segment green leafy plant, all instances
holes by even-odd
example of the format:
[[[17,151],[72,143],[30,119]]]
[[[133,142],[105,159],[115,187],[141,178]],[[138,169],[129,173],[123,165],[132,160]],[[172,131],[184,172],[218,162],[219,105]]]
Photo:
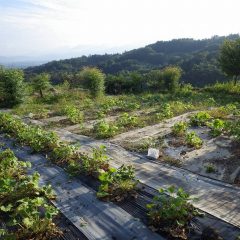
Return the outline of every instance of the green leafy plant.
[[[30,167],[30,163],[19,161],[11,150],[8,149],[0,153],[0,174],[3,174],[0,178],[0,222],[4,221],[6,224],[5,228],[0,230],[0,235],[4,236],[4,239],[34,239],[38,240],[43,239],[48,239],[56,235],[61,234],[53,222],[54,217],[58,214],[58,210],[56,208],[49,204],[47,199],[55,198],[51,186],[39,186],[39,179],[40,175],[36,172],[32,175],[27,176],[25,173],[26,168]]]
[[[196,133],[192,131],[193,132],[188,132],[186,135],[186,136],[185,140],[188,145],[197,149],[201,148],[203,143],[202,139],[198,136],[197,135]]]
[[[209,125],[211,129],[211,132],[210,132],[213,137],[218,137],[216,136],[222,135],[220,134],[224,131],[225,125],[225,121],[224,121],[220,119],[214,119]]]
[[[100,138],[108,138],[113,136],[116,135],[119,129],[118,127],[103,120],[101,120],[95,124],[94,127],[94,132],[95,132],[97,137]]]
[[[119,118],[117,121],[119,127],[134,127],[138,125],[139,124],[139,120],[138,117],[129,115],[128,113],[123,113]]]
[[[136,192],[137,180],[135,179],[135,175],[134,170],[132,166],[126,166],[122,165],[119,169],[111,168],[107,171],[102,171],[102,172],[99,177],[101,184],[98,191],[97,196],[102,199],[116,201],[121,201],[131,196],[135,196]]]
[[[229,121],[225,123],[225,128],[228,133],[233,136],[234,139],[238,142],[240,142],[240,122],[239,120],[237,121],[231,122]]]
[[[199,212],[189,203],[192,198],[182,188],[176,189],[173,185],[167,189],[160,189],[157,195],[153,197],[152,203],[148,204],[147,207],[149,211],[148,215],[151,223],[154,227],[167,232],[174,237],[182,238],[187,240],[186,231],[189,227],[191,221],[194,217],[199,215]]]
[[[216,172],[216,169],[214,165],[212,164],[209,164],[205,165],[206,174],[207,173],[212,173]]]
[[[206,112],[199,112],[197,113],[190,118],[190,124],[193,126],[203,126],[207,125],[208,121],[212,119],[211,118],[210,114],[209,114]]]
[[[50,159],[54,161],[55,162],[59,163],[63,163],[70,162],[70,161],[78,159],[80,156],[79,152],[77,150],[79,149],[75,146],[71,145],[62,144],[58,147],[54,148],[51,154],[50,155]]]
[[[56,147],[59,145],[59,138],[56,133],[43,130],[41,127],[29,126],[23,123],[21,120],[14,117],[9,114],[0,113],[0,126],[1,130],[10,134],[10,135],[15,137],[21,144],[25,144],[30,146],[33,150],[37,152],[46,151],[51,151]]]
[[[172,128],[172,131],[175,136],[182,136],[186,133],[188,125],[186,122],[178,122],[177,124],[176,122]]]
[[[78,124],[82,124],[83,122],[83,112],[79,110],[79,109],[72,105],[69,105],[65,106],[63,111],[67,116],[72,123]]]
[[[170,118],[173,117],[173,113],[171,109],[171,105],[167,103],[165,103],[161,106],[160,111],[159,113],[156,113],[156,116],[157,120],[162,120],[166,118]]]
[[[106,153],[106,147],[103,145],[101,145],[101,146],[97,148],[93,148],[92,152],[92,156],[90,157],[86,155],[81,155],[81,164],[82,164],[81,168],[83,172],[89,175],[91,175],[98,174],[100,170],[105,170],[107,171],[109,167],[108,160],[109,162],[109,158]]]

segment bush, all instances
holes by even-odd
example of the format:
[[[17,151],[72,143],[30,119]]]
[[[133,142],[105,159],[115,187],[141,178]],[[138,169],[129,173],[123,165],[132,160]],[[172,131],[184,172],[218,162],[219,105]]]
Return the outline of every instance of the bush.
[[[79,74],[80,76],[83,80],[85,86],[89,89],[92,96],[93,97],[95,98],[100,97],[104,95],[105,88],[104,83],[105,85],[105,76],[102,72],[102,71],[97,68],[95,68],[85,67]]]
[[[182,73],[182,71],[180,67],[174,66],[170,66],[165,68],[162,70],[162,75],[164,87],[164,89],[169,91],[171,92],[175,92],[179,87],[179,81],[181,77]]]
[[[21,103],[24,95],[24,75],[22,70],[8,69],[6,69],[0,68],[0,101],[1,105],[8,107],[11,107],[17,104]]]

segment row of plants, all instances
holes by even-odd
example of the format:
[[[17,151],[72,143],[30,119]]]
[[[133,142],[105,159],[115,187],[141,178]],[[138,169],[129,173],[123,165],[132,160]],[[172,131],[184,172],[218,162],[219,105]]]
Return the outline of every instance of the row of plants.
[[[55,198],[52,189],[50,185],[45,185],[40,187],[39,182],[40,175],[36,172],[32,175],[26,175],[26,170],[31,167],[31,163],[18,160],[10,149],[0,151],[0,238],[15,240],[36,239],[34,240],[50,239],[62,233],[61,232],[54,223],[54,219],[58,214],[58,210],[50,204],[47,200]]]
[[[180,137],[184,137],[185,135],[185,142],[190,146],[197,148],[197,149],[202,147],[203,142],[199,136],[193,131],[189,132],[187,132],[188,127],[191,126],[193,127],[206,126],[210,128],[210,133],[212,137],[216,137],[221,135],[222,134],[227,134],[231,136],[233,136],[236,141],[240,141],[240,121],[228,121],[221,119],[212,117],[209,113],[205,112],[198,112],[191,117],[189,123],[185,122],[179,122],[175,124],[172,128],[172,133],[176,136]]]
[[[197,149],[201,148],[203,143],[202,139],[193,131],[187,132],[188,126],[189,126],[187,122],[185,122],[181,121],[173,125],[172,129],[172,133],[176,136],[183,138],[184,138],[184,140],[188,146],[193,147]]]
[[[97,138],[107,138],[115,136],[117,134],[118,134],[123,131],[124,128],[130,129],[141,125],[141,123],[138,117],[137,116],[133,116],[127,113],[123,113],[116,121],[116,123],[109,123],[107,122],[103,119],[97,122],[94,126],[93,131]]]
[[[34,149],[40,152],[46,150],[49,154],[49,159],[58,164],[66,167],[67,171],[72,175],[87,174],[99,179],[100,183],[99,189],[97,193],[97,197],[103,200],[118,201],[122,201],[130,197],[137,197],[137,187],[138,181],[135,176],[134,168],[131,166],[125,166],[123,165],[117,169],[109,167],[109,159],[106,154],[106,148],[103,146],[93,149],[92,155],[88,156],[80,152],[78,147],[61,142],[56,135],[48,135],[48,141],[42,141],[43,136],[31,131],[31,137],[27,139],[35,139],[35,141],[44,142],[44,147]],[[158,195],[155,196],[151,204],[147,206],[149,213],[149,219],[152,225],[160,231],[164,231],[171,235],[171,236],[186,239],[187,233],[187,229],[190,228],[190,223],[193,217],[198,214],[195,208],[189,203],[190,199],[188,194],[181,189],[170,188],[167,190],[160,190]],[[8,114],[0,113],[0,126],[2,131],[6,132],[17,139],[21,143],[26,144],[32,147],[32,141],[24,141],[22,142],[20,137],[22,129],[35,128],[30,126],[26,126],[21,120],[15,118]],[[42,189],[46,189],[47,197],[51,197],[50,188],[44,188]],[[45,135],[48,133],[40,128],[41,134]],[[22,173],[20,171],[12,171],[16,174]],[[35,178],[39,178],[39,176],[34,174]],[[42,225],[35,228],[40,228],[45,225]],[[26,224],[30,224],[26,219]]]
[[[0,113],[0,127],[1,131],[6,133],[15,138],[21,144],[27,145],[31,147],[34,151],[39,152],[44,152],[48,154],[50,160],[66,168],[71,175],[83,174],[90,175],[94,177],[98,178],[99,175],[104,173],[109,174],[113,171],[113,168],[110,169],[109,164],[109,159],[106,154],[106,150],[105,146],[101,146],[92,150],[92,155],[90,156],[86,154],[81,153],[79,148],[60,141],[59,137],[53,132],[45,131],[40,127],[30,126],[24,123],[19,119],[12,116],[10,114]],[[109,191],[109,197],[115,198],[115,193],[119,195],[118,193],[122,192],[123,194],[127,194],[125,186],[132,181],[136,181],[134,180],[130,171],[128,178],[126,172],[122,170],[126,167],[124,165],[119,169],[114,169],[114,171],[118,172],[118,178],[121,179],[122,177],[122,181],[114,182],[116,181],[109,182],[109,188],[104,190],[107,192]],[[127,188],[131,191],[135,189],[136,184],[132,184],[132,187]],[[116,191],[112,191],[112,185],[114,185],[114,189],[118,189]],[[106,183],[99,178],[103,185]],[[133,173],[135,171],[132,168]],[[100,185],[100,191],[102,189]],[[127,167],[126,169],[131,169]]]

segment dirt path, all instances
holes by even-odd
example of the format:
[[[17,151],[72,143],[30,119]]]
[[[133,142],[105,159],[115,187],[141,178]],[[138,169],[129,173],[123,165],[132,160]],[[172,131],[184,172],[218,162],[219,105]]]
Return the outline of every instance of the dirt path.
[[[0,135],[0,140],[5,143],[7,147],[11,148],[20,159],[31,162],[32,168],[28,173],[32,173],[37,170],[41,174],[40,181],[41,184],[51,184],[57,196],[56,200],[52,201],[55,206],[86,236],[90,240],[110,240],[114,239],[119,240],[123,239],[130,240],[134,239],[139,240],[146,240],[150,239],[157,240],[164,240],[164,238],[148,229],[145,225],[122,209],[110,202],[105,202],[99,201],[96,197],[96,193],[90,188],[77,179],[70,179],[65,171],[61,168],[53,164],[50,164],[46,158],[39,154],[33,154],[26,148],[20,148],[12,143],[12,141],[4,138],[3,135]]]
[[[137,129],[127,132],[118,135],[111,139],[111,142],[119,144],[124,147],[128,146],[129,144],[131,145],[135,145],[139,144],[142,140],[152,138],[152,139],[160,137],[170,133],[171,129],[171,128],[176,122],[183,121],[187,121],[189,116],[196,112],[190,112],[179,116],[174,117],[158,124]]]
[[[240,188],[214,180],[194,174],[186,170],[151,161],[143,156],[128,151],[117,145],[111,143],[107,141],[95,140],[88,137],[79,135],[63,130],[58,130],[57,132],[62,139],[67,141],[80,143],[82,151],[89,152],[90,148],[104,144],[107,148],[107,153],[112,159],[111,164],[116,167],[118,167],[123,164],[132,164],[136,170],[136,175],[139,180],[149,186],[155,189],[164,188],[174,185],[178,187],[182,187],[194,197],[198,198],[198,201],[193,203],[195,207],[211,214],[216,217],[225,221],[235,226],[240,227]]]

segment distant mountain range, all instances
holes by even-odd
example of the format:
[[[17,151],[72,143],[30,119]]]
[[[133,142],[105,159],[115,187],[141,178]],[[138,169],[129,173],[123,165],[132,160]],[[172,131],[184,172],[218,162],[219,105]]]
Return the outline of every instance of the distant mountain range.
[[[136,49],[125,52],[121,54],[106,54],[102,55],[98,54],[49,62],[40,66],[30,67],[25,70],[26,74],[29,75],[44,72],[52,73],[53,80],[59,82],[60,77],[62,74],[69,73],[73,74],[77,72],[84,66],[96,66],[101,69],[107,74],[117,74],[124,71],[136,71],[144,74],[145,73],[152,69],[159,69],[169,65],[178,65],[183,69],[184,73],[182,79],[182,81],[193,84],[195,86],[203,86],[207,84],[211,84],[217,81],[225,81],[227,78],[221,71],[218,65],[218,59],[219,49],[224,40],[229,39],[233,40],[240,37],[238,34],[233,34],[228,36],[215,36],[209,39],[198,40],[190,39],[177,39],[169,41],[161,41]]]
[[[26,68],[27,67],[40,65],[46,63],[50,61],[63,59],[77,57],[84,55],[97,54],[105,54],[120,53],[133,48],[133,45],[123,45],[121,46],[111,47],[104,45],[78,45],[80,46],[72,47],[74,48],[64,47],[56,49],[51,52],[45,54],[39,55],[34,54],[33,56],[12,56],[8,57],[4,56],[0,56],[0,65],[2,65],[8,67]]]

